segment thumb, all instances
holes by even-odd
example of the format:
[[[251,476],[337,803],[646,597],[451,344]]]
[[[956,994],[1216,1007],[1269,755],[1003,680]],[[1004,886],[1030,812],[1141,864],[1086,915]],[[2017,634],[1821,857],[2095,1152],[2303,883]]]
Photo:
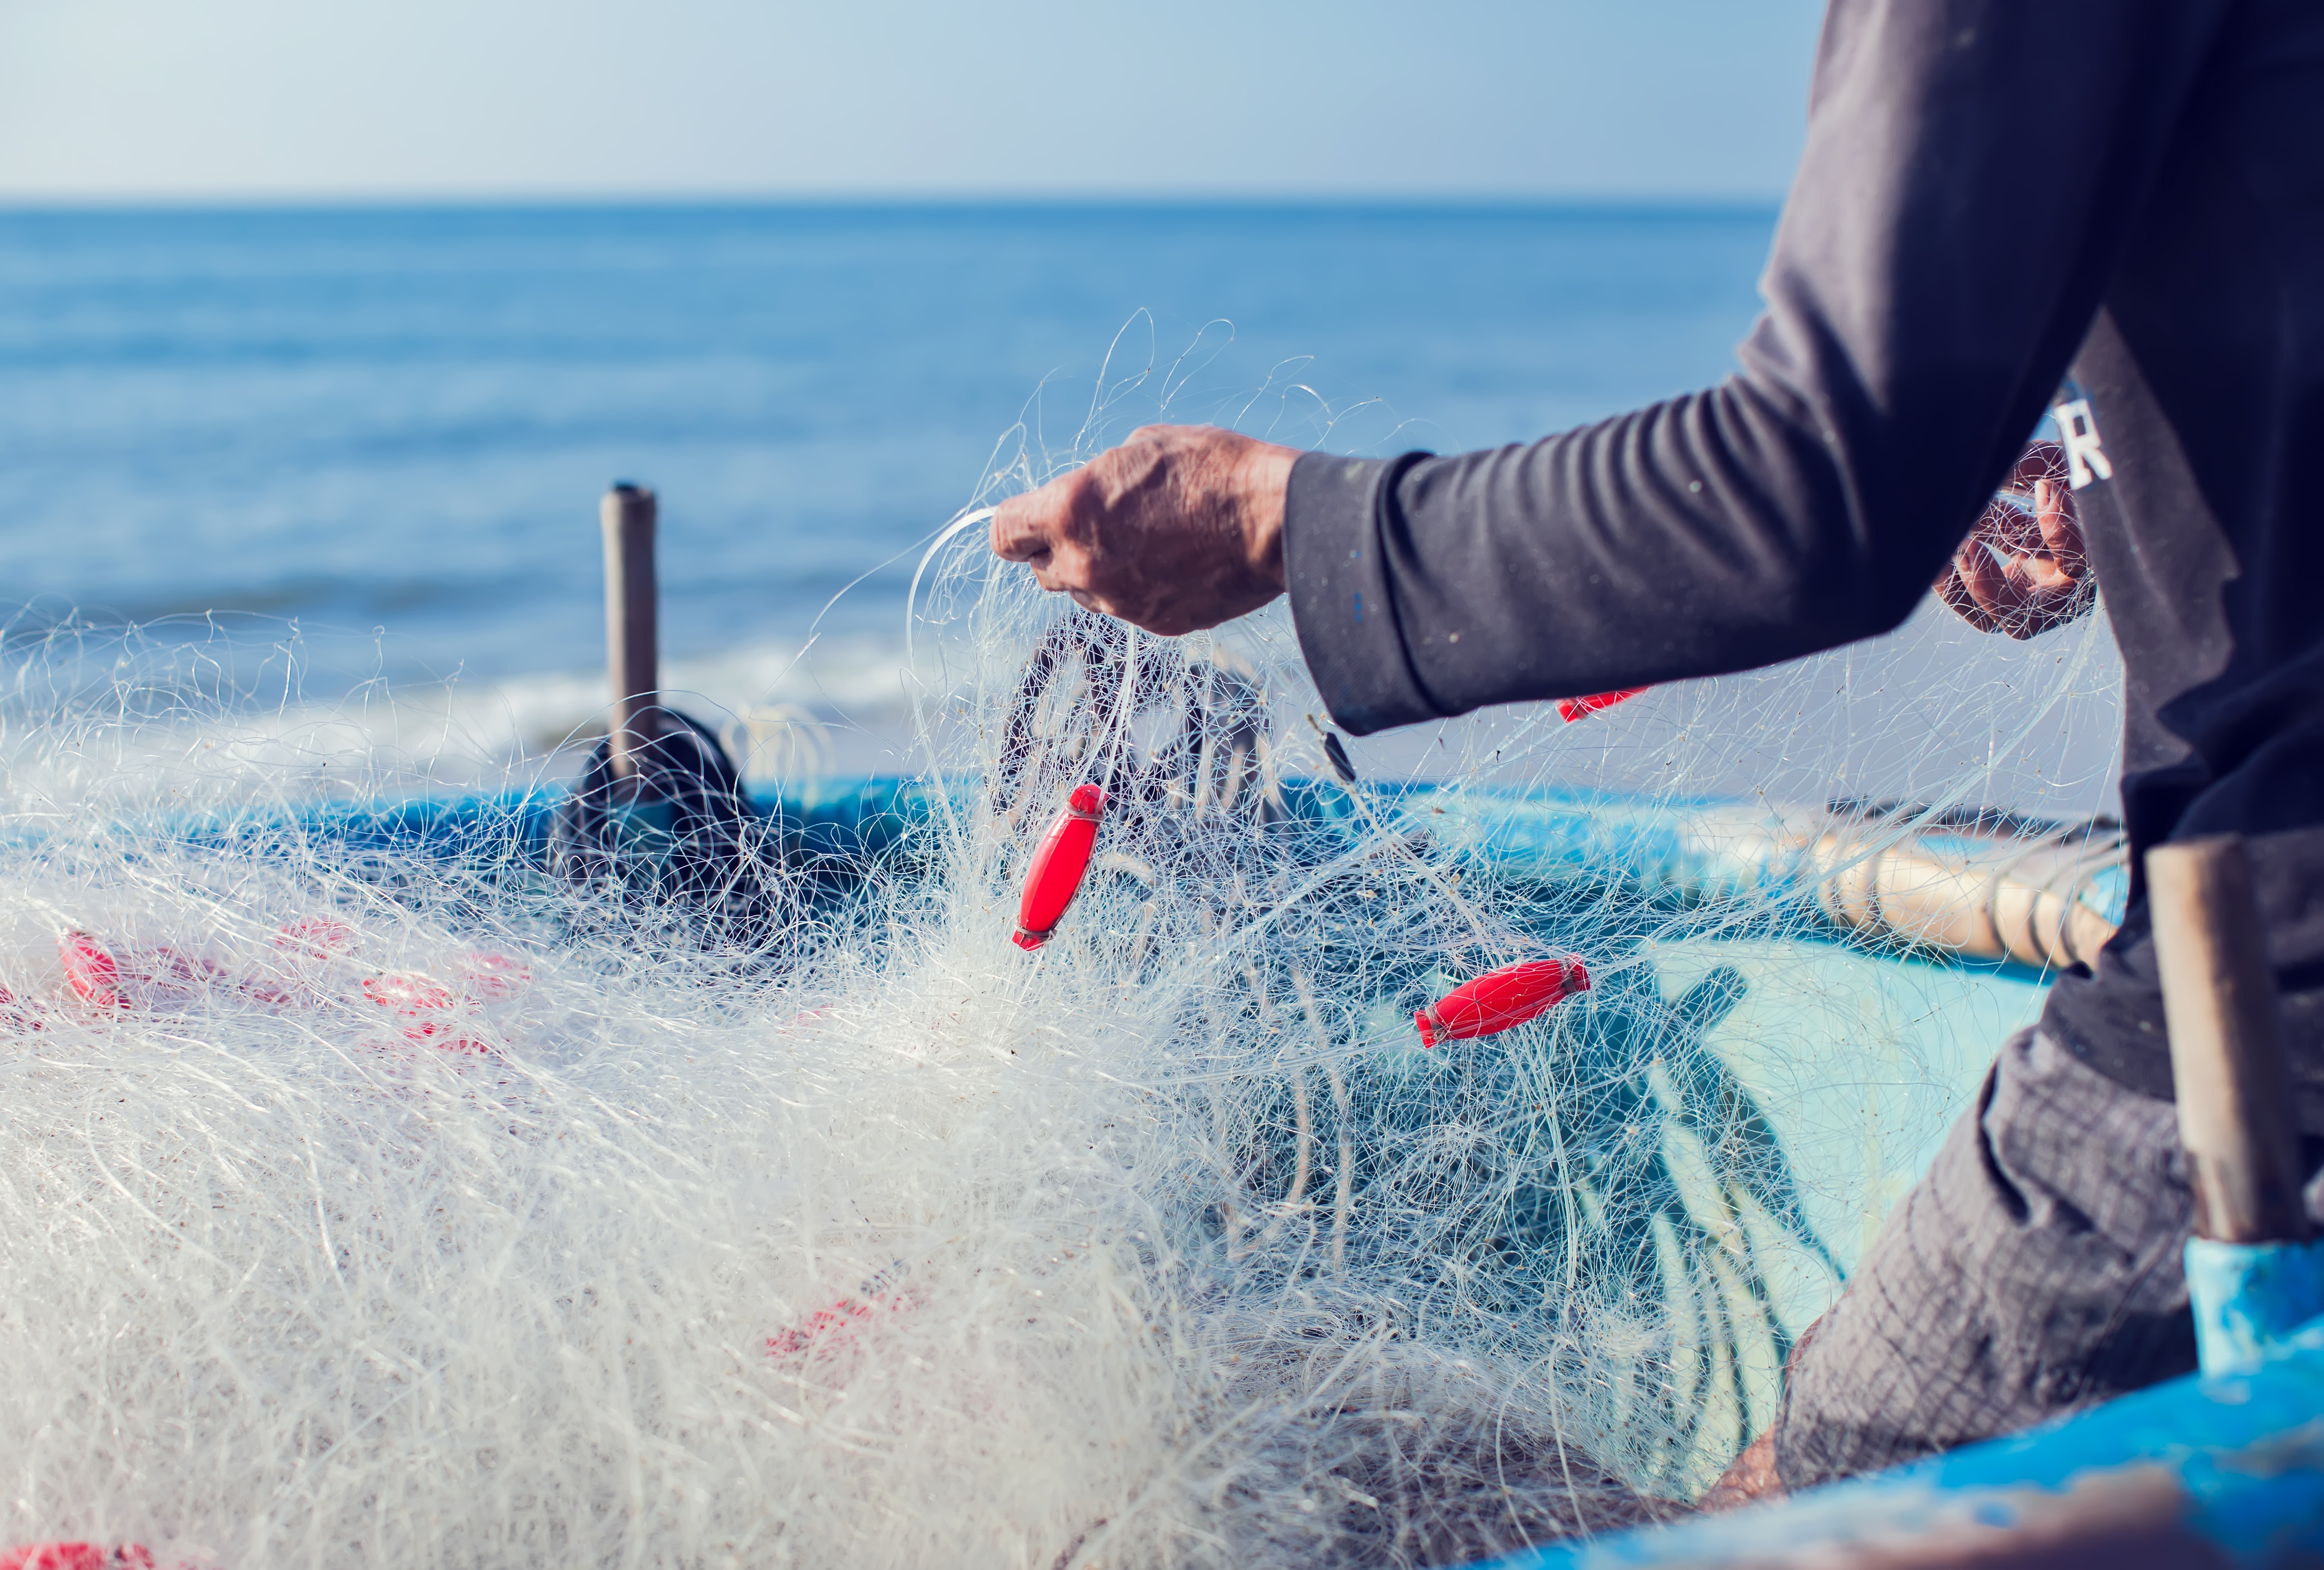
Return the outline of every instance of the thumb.
[[[2086,545],[2079,517],[2079,507],[2070,488],[2056,480],[2044,480],[2035,486],[2035,512],[2044,549],[2078,577],[2084,560]]]
[[[1053,549],[1055,505],[1050,493],[1054,486],[1008,499],[996,510],[991,527],[991,542],[993,552],[1007,561],[1038,563],[1047,558]]]

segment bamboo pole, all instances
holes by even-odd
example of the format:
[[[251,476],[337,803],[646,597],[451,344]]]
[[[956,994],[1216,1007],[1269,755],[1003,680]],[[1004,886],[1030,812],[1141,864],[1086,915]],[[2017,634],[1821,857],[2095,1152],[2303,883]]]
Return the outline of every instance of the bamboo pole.
[[[607,491],[600,503],[604,550],[608,672],[613,701],[608,719],[609,764],[614,777],[628,777],[635,772],[632,750],[652,739],[651,722],[640,717],[658,705],[658,592],[655,560],[657,500],[652,490],[621,481]]]
[[[2182,1141],[2194,1171],[2198,1235],[2218,1242],[2242,1244],[2300,1241],[2309,1235],[2291,1106],[2289,1076],[2280,1040],[2274,986],[2242,837],[2224,835],[2154,847],[2146,856],[2147,883]]]

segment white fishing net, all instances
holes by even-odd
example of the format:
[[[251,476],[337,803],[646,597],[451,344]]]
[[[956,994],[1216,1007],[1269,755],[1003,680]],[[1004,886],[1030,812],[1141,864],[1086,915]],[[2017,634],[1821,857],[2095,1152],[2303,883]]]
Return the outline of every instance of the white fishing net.
[[[918,774],[887,785],[811,775],[813,748],[782,748],[784,813],[740,828],[759,875],[691,883],[613,849],[552,858],[554,791],[578,759],[524,763],[424,693],[315,698],[297,646],[233,629],[51,630],[10,643],[0,877],[0,1543],[143,1544],[156,1563],[228,1566],[1449,1565],[1679,1509],[1771,1412],[1781,1362],[2040,990],[2039,970],[1939,954],[1932,881],[1955,877],[1987,933],[2104,918],[2108,837],[2064,831],[2109,803],[2115,667],[2100,616],[2023,644],[1971,632],[1933,603],[1894,638],[1775,670],[1658,691],[1568,724],[1545,705],[1343,747],[1361,783],[1339,779],[1281,608],[1214,635],[1161,641],[1078,612],[991,560],[973,523],[932,549],[910,607]],[[1547,954],[1580,957],[1591,989],[1503,1034],[1421,1049],[1413,1011],[1492,967]],[[1031,845],[1079,783],[1110,794],[1092,873],[1054,940],[1030,953],[1010,938]],[[980,501],[1094,451],[1139,416],[1213,417],[1177,384],[1120,378],[1059,452],[1007,447]],[[1313,439],[1330,414],[1297,390],[1225,409],[1250,428]]]

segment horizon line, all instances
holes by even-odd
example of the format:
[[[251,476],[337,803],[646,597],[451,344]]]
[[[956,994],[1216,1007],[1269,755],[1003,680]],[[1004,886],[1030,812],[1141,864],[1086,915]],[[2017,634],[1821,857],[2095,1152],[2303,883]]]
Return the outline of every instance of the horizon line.
[[[1297,210],[1568,211],[1639,214],[1720,211],[1771,215],[1782,207],[1783,194],[1571,191],[844,191],[559,192],[553,191],[174,192],[64,193],[0,188],[0,214],[183,211],[189,213],[384,210],[770,209],[1184,210],[1227,208]]]

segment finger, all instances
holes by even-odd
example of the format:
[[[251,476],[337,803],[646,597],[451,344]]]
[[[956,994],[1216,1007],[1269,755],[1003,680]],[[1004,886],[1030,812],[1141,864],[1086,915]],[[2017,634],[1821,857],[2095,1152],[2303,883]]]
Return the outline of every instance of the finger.
[[[2045,555],[2023,557],[2002,564],[2006,588],[2000,601],[2009,608],[2000,615],[2001,629],[2018,639],[2027,639],[2077,619],[2088,606],[2085,582],[2067,573],[2058,562]]]
[[[2074,582],[2054,560],[2045,555],[2025,555],[2006,561],[2003,569],[2011,599],[2019,606],[2029,604],[2045,596],[2073,592]]]
[[[1947,606],[1979,632],[1994,632],[1997,625],[1969,592],[1957,564],[1951,564],[1933,587]]]
[[[2041,527],[2034,510],[2036,504],[2032,492],[2012,491],[1997,500],[1996,510],[1998,515],[1994,538],[1995,546],[2005,555],[2030,552],[2041,548]]]
[[[1072,552],[1043,550],[1036,555],[1025,559],[1041,587],[1051,592],[1065,592],[1079,585],[1081,577],[1073,570],[1076,564]]]
[[[2028,594],[2005,625],[2005,629],[2019,639],[2030,638],[2077,619],[2088,606],[2082,584],[2067,583]]]
[[[2014,496],[2006,491],[1996,495],[1987,505],[1961,548],[1983,545],[2006,553],[2029,548],[2038,538],[2038,529]]]
[[[2017,506],[2006,506],[2002,509],[2007,515],[2006,519],[1994,532],[1989,542],[2001,555],[2007,556],[2027,554],[2043,548],[2039,522],[2029,510]]]
[[[1084,592],[1104,598],[1110,586],[1098,556],[1084,544],[1069,538],[1057,541],[1055,549],[1030,562],[1037,582],[1047,592],[1066,593],[1079,599]],[[1090,607],[1112,611],[1111,604]]]
[[[1008,499],[995,512],[991,528],[991,547],[995,554],[1010,561],[1030,562],[1048,557],[1054,548],[1064,500],[1061,490],[1067,481],[1061,478],[1036,491]]]
[[[2012,588],[2006,567],[1983,546],[1973,546],[1960,553],[1956,561],[1966,590],[1977,606],[1997,622],[2005,622],[2017,608],[2021,596]]]
[[[2044,551],[2055,559],[2067,575],[2079,581],[2088,570],[2086,543],[2079,516],[2079,506],[2070,487],[2055,479],[2038,482],[2034,489],[2034,509]]]
[[[2022,641],[2042,629],[2034,622],[2028,589],[2016,560],[1997,560],[1988,553],[1979,553],[1983,559],[1972,564],[1964,574],[1971,593],[1990,620],[1987,630],[1997,630]]]

